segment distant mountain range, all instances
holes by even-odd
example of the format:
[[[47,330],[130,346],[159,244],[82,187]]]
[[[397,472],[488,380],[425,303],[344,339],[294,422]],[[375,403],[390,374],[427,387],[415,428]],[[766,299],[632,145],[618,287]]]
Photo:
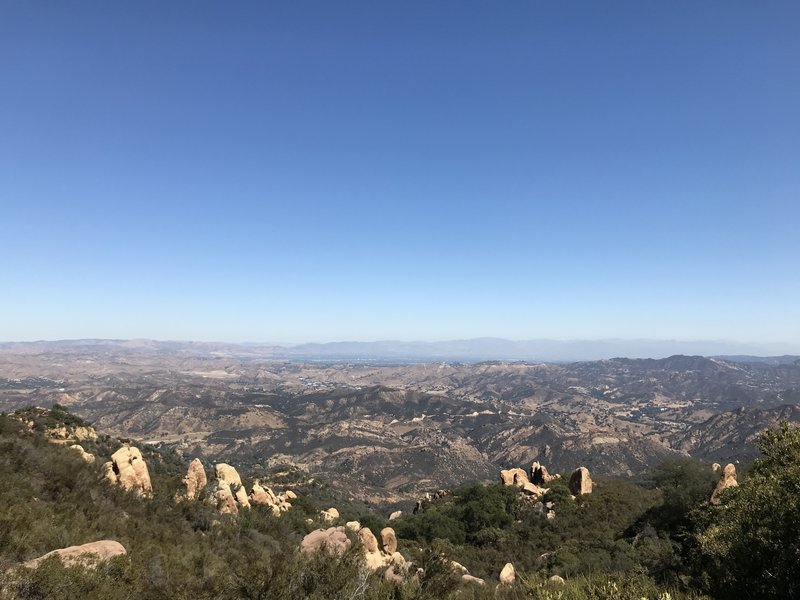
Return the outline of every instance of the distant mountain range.
[[[663,358],[679,354],[722,357],[739,362],[764,362],[770,364],[792,363],[800,353],[800,344],[759,344],[724,341],[694,341],[635,339],[571,340],[535,340],[515,341],[498,338],[476,338],[472,339],[434,342],[411,341],[340,342],[287,345],[252,343],[238,344],[230,343],[139,340],[116,340],[94,339],[0,343],[0,349],[34,353],[53,350],[109,350],[150,353],[174,353],[201,356],[228,356],[242,358],[264,358],[314,360],[368,360],[405,362],[451,361],[474,362],[493,360],[521,360],[543,362],[567,362],[610,359],[616,357],[643,358]]]

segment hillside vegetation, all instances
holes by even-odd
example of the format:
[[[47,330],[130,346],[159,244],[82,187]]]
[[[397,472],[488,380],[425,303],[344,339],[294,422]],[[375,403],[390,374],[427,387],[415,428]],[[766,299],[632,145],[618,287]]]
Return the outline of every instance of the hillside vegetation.
[[[238,516],[222,515],[202,497],[192,502],[174,502],[187,466],[178,455],[140,445],[152,479],[153,498],[141,498],[105,481],[101,465],[122,443],[105,435],[81,444],[98,459],[87,464],[78,453],[48,440],[43,433],[55,427],[87,425],[58,406],[49,412],[35,409],[0,416],[0,598],[262,598],[423,599],[456,598],[669,599],[688,598],[797,598],[800,591],[800,431],[785,425],[761,436],[761,454],[746,481],[722,494],[720,506],[708,503],[715,482],[710,467],[687,459],[671,459],[654,472],[648,486],[599,477],[592,494],[573,499],[563,479],[551,482],[544,503],[552,503],[556,518],[547,520],[540,504],[525,501],[513,486],[474,485],[457,489],[429,503],[422,511],[392,520],[401,553],[423,571],[401,583],[392,583],[367,571],[357,536],[342,557],[298,552],[303,536],[322,525],[319,511],[337,498],[317,481],[299,486],[291,509],[277,516],[261,505],[240,512]],[[64,567],[56,557],[46,560],[35,570],[17,566],[54,549],[105,539],[119,541],[128,552],[92,567]],[[337,499],[342,523],[355,518],[377,534],[390,523],[364,505]],[[483,586],[462,583],[449,563],[456,560],[487,583]],[[510,561],[518,573],[515,585],[496,587],[499,571]],[[553,575],[564,578],[564,584],[548,581]]]

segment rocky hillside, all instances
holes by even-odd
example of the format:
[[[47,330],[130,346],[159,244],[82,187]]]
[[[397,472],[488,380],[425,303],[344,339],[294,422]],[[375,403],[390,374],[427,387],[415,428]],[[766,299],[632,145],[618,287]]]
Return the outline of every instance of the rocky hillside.
[[[746,460],[755,456],[754,435],[780,418],[797,419],[800,400],[800,362],[787,360],[746,362],[679,355],[661,360],[618,359],[562,365],[494,362],[472,364],[436,363],[394,365],[376,364],[285,362],[204,351],[202,344],[190,351],[130,342],[126,347],[94,344],[43,350],[31,347],[0,350],[0,408],[8,410],[25,406],[62,404],[110,434],[141,439],[179,450],[185,459],[216,457],[253,468],[292,467],[333,484],[356,499],[392,502],[411,501],[427,491],[455,486],[467,481],[490,481],[499,468],[540,460],[562,471],[580,463],[601,474],[630,476],[643,473],[667,457],[687,454],[717,461]]]

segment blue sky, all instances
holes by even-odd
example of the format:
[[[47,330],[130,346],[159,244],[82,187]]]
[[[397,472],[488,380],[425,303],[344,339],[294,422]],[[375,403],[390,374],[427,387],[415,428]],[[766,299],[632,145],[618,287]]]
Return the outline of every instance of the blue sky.
[[[100,337],[289,342],[380,339],[429,340],[492,336],[520,339],[668,338],[800,343],[800,4],[793,2],[239,2],[8,2],[0,3],[0,202],[2,222],[0,340]]]

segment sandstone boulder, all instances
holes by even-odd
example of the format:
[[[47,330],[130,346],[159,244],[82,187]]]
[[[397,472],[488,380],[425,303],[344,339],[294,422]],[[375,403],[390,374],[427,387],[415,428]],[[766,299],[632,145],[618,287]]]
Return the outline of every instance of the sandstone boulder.
[[[514,468],[513,469],[501,470],[500,475],[500,482],[504,485],[510,486],[511,485],[515,485],[522,487],[529,482],[527,474],[522,468]]]
[[[369,528],[363,527],[358,532],[358,536],[360,541],[366,552],[379,552],[379,548],[377,539]]]
[[[349,531],[353,531],[351,532],[357,533],[361,530],[361,525],[359,521],[350,521],[345,523],[345,528]]]
[[[385,554],[390,555],[394,554],[397,550],[397,541],[394,529],[390,527],[387,527],[380,531],[380,545],[381,549]]]
[[[336,508],[332,507],[328,509],[320,511],[320,514],[324,522],[328,523],[332,523],[339,519],[340,517],[339,511]]]
[[[584,467],[580,467],[571,474],[568,486],[571,493],[576,496],[582,495],[591,494],[593,485],[588,469]]]
[[[79,455],[85,462],[90,463],[94,463],[95,459],[94,455],[85,451],[83,447],[77,444],[72,444],[69,448],[79,453]]]
[[[239,506],[229,486],[216,480],[211,489],[211,493],[209,497],[209,501],[221,514],[238,515],[239,510]]]
[[[238,514],[238,509],[245,508],[250,508],[250,502],[238,471],[233,467],[224,463],[217,463],[214,468],[216,482],[215,485],[214,495],[219,499],[224,499],[225,505],[228,503],[227,494],[219,491],[226,487],[235,501],[237,508],[236,513],[223,513],[226,514]],[[216,504],[220,505],[219,500]]]
[[[532,483],[526,483],[522,488],[522,492],[529,497],[534,501],[540,500],[549,490],[549,488],[544,488],[539,486]]]
[[[279,499],[270,488],[261,486],[260,482],[256,481],[253,486],[248,499],[254,504],[258,504],[270,506],[277,506],[279,503]]]
[[[190,462],[187,470],[187,474],[183,477],[182,481],[187,491],[182,495],[178,496],[179,500],[186,500],[191,501],[196,499],[201,491],[207,486],[207,476],[202,463],[197,457]]]
[[[391,513],[388,518],[389,521],[397,519],[401,517],[403,513],[402,509]]]
[[[98,562],[117,556],[127,554],[126,550],[119,542],[111,540],[102,540],[90,543],[54,550],[42,556],[24,563],[22,566],[33,569],[37,568],[40,563],[53,556],[58,556],[65,566],[75,566],[80,565],[89,568],[95,568]]]
[[[108,467],[108,463],[104,464],[105,477],[127,490],[132,491],[138,495],[146,497],[152,496],[152,486],[147,466],[138,448],[126,444],[115,452],[112,456],[111,467]]]
[[[512,563],[506,563],[506,564],[501,571],[499,577],[499,581],[501,585],[506,586],[511,586],[515,584],[516,578],[516,573]]]
[[[561,577],[557,575],[552,575],[548,580],[551,584],[558,585],[563,585],[565,584],[565,580]]]
[[[484,586],[485,582],[482,578],[475,577],[467,573],[461,574],[461,582],[468,583],[480,586]]]
[[[720,503],[720,496],[723,491],[732,487],[738,486],[735,464],[727,464],[723,470],[722,477],[715,487],[710,500],[711,503],[717,505]]]
[[[301,542],[300,547],[300,551],[305,554],[311,554],[319,552],[325,552],[330,555],[335,556],[341,556],[349,549],[352,543],[346,534],[344,526],[325,529],[319,529],[312,532],[305,536]]]

